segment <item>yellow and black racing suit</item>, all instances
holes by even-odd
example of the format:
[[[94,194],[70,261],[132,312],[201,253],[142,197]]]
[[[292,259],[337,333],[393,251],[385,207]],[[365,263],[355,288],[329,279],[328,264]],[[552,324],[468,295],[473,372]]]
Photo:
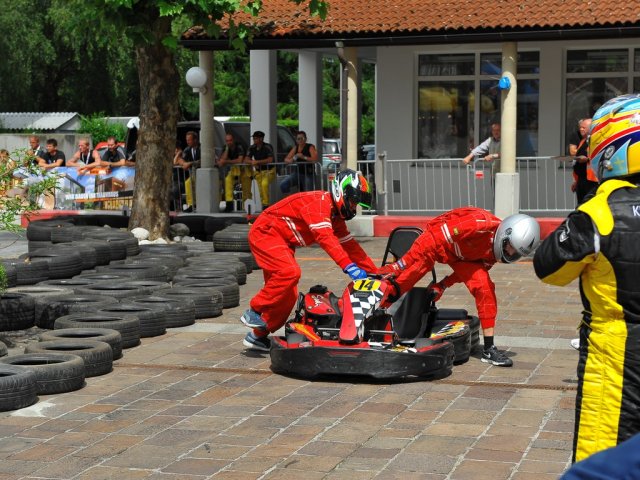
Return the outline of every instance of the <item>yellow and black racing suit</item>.
[[[640,187],[623,180],[613,179],[600,184],[595,196],[577,208],[538,248],[534,257],[535,274],[544,282],[555,285],[566,285],[579,276],[581,296],[584,308],[583,319],[580,329],[580,344],[573,460],[579,461],[594,453],[616,445],[640,431]]]

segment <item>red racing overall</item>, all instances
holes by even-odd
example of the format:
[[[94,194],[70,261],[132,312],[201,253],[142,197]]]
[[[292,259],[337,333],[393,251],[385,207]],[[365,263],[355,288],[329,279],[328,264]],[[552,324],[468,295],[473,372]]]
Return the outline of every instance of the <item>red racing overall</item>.
[[[496,262],[493,250],[493,239],[501,220],[484,209],[469,207],[455,209],[441,215],[428,222],[424,233],[418,237],[411,248],[401,259],[405,268],[396,279],[402,293],[406,292],[438,263],[447,264],[453,269],[453,273],[440,282],[446,287],[462,281],[475,299],[478,315],[483,329],[494,328],[497,311],[497,303],[494,284],[489,275],[488,271]]]
[[[374,272],[378,269],[372,261],[348,231],[345,220],[338,216],[335,210],[331,194],[323,191],[310,191],[291,195],[273,205],[261,213],[251,228],[249,235],[250,248],[258,264],[262,268],[265,282],[264,286],[251,300],[250,305],[253,310],[260,313],[263,320],[267,323],[269,332],[274,332],[284,325],[298,297],[297,286],[302,272],[294,257],[295,248],[307,246],[317,243],[323,248],[341,269],[353,262],[366,271]],[[253,330],[257,335],[264,334],[259,330]]]

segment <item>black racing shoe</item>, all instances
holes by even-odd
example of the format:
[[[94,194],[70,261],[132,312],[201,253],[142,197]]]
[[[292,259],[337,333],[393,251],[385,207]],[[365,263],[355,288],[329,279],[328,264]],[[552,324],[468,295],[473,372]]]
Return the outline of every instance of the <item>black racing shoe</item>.
[[[260,337],[256,336],[251,330],[245,337],[243,341],[244,346],[250,349],[268,352],[270,351],[271,341],[268,336]]]
[[[491,348],[483,350],[481,361],[487,363],[497,366],[506,367],[510,367],[513,365],[513,361],[508,357],[507,357],[503,351],[498,350],[494,344]]]

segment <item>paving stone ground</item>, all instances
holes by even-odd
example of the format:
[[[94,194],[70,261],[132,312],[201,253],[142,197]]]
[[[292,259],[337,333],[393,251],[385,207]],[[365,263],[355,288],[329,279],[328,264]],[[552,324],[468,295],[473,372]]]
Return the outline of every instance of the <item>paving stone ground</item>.
[[[566,288],[547,287],[536,279],[531,262],[497,266],[492,270],[499,301],[496,342],[514,359],[514,368],[500,368],[482,363],[477,356],[454,368],[453,374],[443,380],[382,382],[345,378],[311,381],[272,374],[268,355],[246,351],[241,344],[245,330],[238,318],[262,283],[261,271],[255,270],[241,290],[240,307],[225,309],[221,317],[199,320],[194,326],[168,330],[164,336],[143,339],[140,346],[126,350],[111,374],[87,379],[85,388],[68,394],[42,396],[34,406],[0,414],[0,479],[307,479],[413,479],[534,480],[555,479],[570,465],[575,396],[577,353],[568,344],[575,335],[581,307],[576,283]],[[303,272],[301,291],[319,282],[340,293],[348,279],[320,248],[299,249],[297,256]],[[442,297],[441,306],[475,310],[472,298],[463,286],[454,286]],[[385,238],[360,239],[368,253],[379,260],[384,252]],[[446,275],[447,267],[438,267],[438,276]]]

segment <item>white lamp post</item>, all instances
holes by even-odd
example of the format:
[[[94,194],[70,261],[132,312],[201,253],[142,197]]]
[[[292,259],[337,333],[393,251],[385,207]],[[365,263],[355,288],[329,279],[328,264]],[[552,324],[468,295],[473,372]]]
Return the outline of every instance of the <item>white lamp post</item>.
[[[199,51],[199,66],[190,68],[186,73],[186,82],[199,96],[200,139],[201,145],[201,167],[197,169],[195,178],[196,210],[200,213],[210,213],[219,211],[219,179],[218,170],[215,166],[215,159],[213,105],[213,89],[208,87],[212,84],[213,74],[213,51]]]

